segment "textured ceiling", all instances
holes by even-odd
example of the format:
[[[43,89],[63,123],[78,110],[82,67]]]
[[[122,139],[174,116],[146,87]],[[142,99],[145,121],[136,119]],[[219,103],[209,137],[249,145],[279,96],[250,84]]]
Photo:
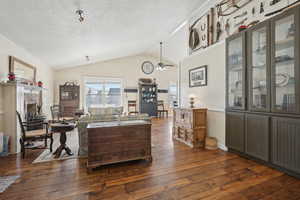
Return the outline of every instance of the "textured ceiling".
[[[49,65],[58,68],[84,64],[87,62],[85,56],[88,55],[92,61],[104,60],[141,53],[160,41],[161,39],[165,38],[196,9],[206,0],[21,0],[1,0],[0,11],[0,33],[17,44],[20,45]],[[85,23],[81,24],[78,20],[78,16],[74,12],[79,8],[84,10]]]

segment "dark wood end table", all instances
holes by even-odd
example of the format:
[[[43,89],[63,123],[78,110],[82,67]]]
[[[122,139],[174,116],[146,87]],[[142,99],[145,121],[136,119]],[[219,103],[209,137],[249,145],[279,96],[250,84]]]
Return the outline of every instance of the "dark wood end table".
[[[73,155],[70,148],[66,145],[66,139],[67,141],[66,132],[68,132],[74,130],[75,126],[74,124],[54,123],[56,124],[51,124],[51,129],[53,133],[60,133],[60,146],[57,148],[53,154],[55,155],[55,158],[59,158],[63,150],[65,150],[68,155]]]

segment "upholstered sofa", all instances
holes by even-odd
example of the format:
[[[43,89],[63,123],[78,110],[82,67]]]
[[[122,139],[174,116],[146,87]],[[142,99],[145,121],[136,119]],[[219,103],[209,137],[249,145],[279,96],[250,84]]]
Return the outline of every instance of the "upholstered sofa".
[[[96,115],[100,116],[98,115],[108,116],[115,115],[119,115],[123,114],[123,107],[105,107],[101,108],[95,107],[97,108],[90,107],[92,108],[88,108],[88,111],[89,115],[94,116],[92,115]]]
[[[113,111],[114,114],[107,114],[109,113],[103,114],[85,116],[80,118],[77,124],[78,129],[79,145],[79,149],[78,153],[80,157],[86,157],[88,153],[88,149],[87,132],[87,128],[88,124],[92,123],[103,122],[115,121],[122,120],[120,121],[137,120],[151,120],[151,119],[147,114],[129,115],[115,115],[115,113],[117,112]]]

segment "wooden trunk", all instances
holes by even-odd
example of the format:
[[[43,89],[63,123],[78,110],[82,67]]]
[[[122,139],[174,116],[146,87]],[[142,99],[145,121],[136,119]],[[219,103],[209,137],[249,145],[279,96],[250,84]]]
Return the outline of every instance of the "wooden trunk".
[[[180,141],[192,147],[198,148],[199,147],[204,147],[205,145],[205,140],[207,132],[207,109],[188,109],[176,108],[178,109],[174,109],[173,126],[173,136],[175,139]]]
[[[90,124],[88,127],[88,162],[87,166],[89,170],[90,169],[107,164],[110,164],[134,160],[143,159],[150,161],[152,160],[151,151],[151,123],[144,121],[138,121],[137,123],[131,122],[130,123],[126,122],[108,122]]]

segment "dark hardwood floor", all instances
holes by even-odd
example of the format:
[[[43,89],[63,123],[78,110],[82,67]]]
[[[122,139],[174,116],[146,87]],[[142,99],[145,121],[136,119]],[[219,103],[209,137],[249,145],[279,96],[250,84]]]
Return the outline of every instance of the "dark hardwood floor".
[[[300,180],[289,176],[270,168],[232,154],[221,151],[194,150],[171,139],[171,119],[167,120],[153,120],[152,134],[153,142],[153,160],[152,164],[142,161],[132,162],[107,166],[88,174],[85,167],[86,159],[77,159],[36,164],[30,164],[40,152],[36,151],[28,154],[27,158],[23,160],[19,156],[12,156],[0,159],[0,175],[22,175],[19,180],[0,195],[0,200],[29,200],[64,199],[84,200],[105,199],[114,200],[141,199],[146,200],[155,199],[159,200],[180,199],[191,199],[256,200],[270,200],[276,199],[289,200],[300,199]]]

